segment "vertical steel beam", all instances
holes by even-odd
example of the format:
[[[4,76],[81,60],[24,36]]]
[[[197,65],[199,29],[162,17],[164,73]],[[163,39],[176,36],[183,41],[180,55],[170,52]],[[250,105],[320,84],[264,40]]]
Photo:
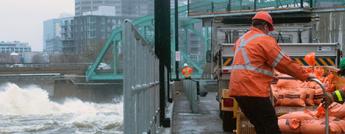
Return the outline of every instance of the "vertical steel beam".
[[[190,11],[190,0],[187,0],[187,17],[189,15]]]
[[[155,9],[154,13],[155,27],[155,52],[159,59],[160,60],[159,65],[159,70],[160,92],[160,112],[160,124],[164,127],[170,127],[170,120],[169,118],[165,118],[165,97],[166,99],[165,92],[166,92],[165,85],[165,79],[169,78],[164,76],[164,67],[166,66],[168,72],[170,72],[171,53],[170,40],[170,1],[168,0],[155,0]]]
[[[174,12],[175,16],[174,15],[175,19],[175,52],[178,52],[179,50],[179,30],[178,21],[179,23],[178,14],[178,0],[175,0],[175,1],[174,5],[175,4],[174,8],[175,8]],[[175,60],[175,70],[176,80],[179,80],[179,61]]]

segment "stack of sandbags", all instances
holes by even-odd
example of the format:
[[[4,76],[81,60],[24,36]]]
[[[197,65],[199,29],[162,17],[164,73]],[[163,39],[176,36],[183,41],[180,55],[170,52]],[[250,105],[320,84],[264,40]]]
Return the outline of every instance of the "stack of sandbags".
[[[308,110],[292,112],[281,116],[278,119],[278,123],[282,133],[292,133],[313,134],[324,134],[325,132],[325,122],[324,111],[322,111],[322,107],[320,105],[317,111],[310,111]],[[345,134],[345,105],[337,104],[338,103],[333,103],[329,108],[329,130],[331,134]]]
[[[296,87],[294,88],[282,88],[279,86],[275,85],[271,85],[271,89],[274,97],[274,101],[276,106],[302,106],[300,107],[309,106],[314,106],[314,104],[318,104],[321,102],[323,95],[321,89],[321,94],[316,94],[318,90],[319,89],[307,88]]]
[[[312,106],[320,104],[323,98],[323,93],[321,87],[316,83],[312,81],[307,82],[303,82],[298,80],[284,79],[279,79],[276,84],[272,84],[271,87],[272,92],[275,99],[275,104],[278,106]],[[334,91],[335,87],[334,83],[337,77],[332,73],[330,73],[326,71],[324,71],[324,69],[320,67],[321,68],[316,68],[312,70],[308,70],[315,74],[315,76],[323,82],[325,86],[327,91],[330,92]],[[289,77],[289,76],[280,73],[279,72],[277,77]],[[308,68],[306,69],[310,69],[312,68]]]

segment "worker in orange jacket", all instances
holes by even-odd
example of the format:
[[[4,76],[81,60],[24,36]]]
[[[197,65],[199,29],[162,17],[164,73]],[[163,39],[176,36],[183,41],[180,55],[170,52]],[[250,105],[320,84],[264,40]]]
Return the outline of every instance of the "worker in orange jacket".
[[[230,96],[234,97],[238,103],[242,111],[245,115],[255,127],[257,134],[280,134],[276,113],[269,98],[269,87],[273,78],[273,69],[275,69],[282,73],[287,74],[302,81],[305,81],[314,77],[313,75],[309,75],[300,65],[292,60],[284,54],[274,38],[268,35],[269,32],[274,30],[273,21],[269,13],[264,11],[259,11],[252,19],[252,25],[249,31],[239,38],[235,43],[235,50],[234,59],[231,68],[231,73],[229,86],[230,92]]]
[[[193,69],[190,67],[189,67],[187,63],[184,63],[184,67],[182,69],[182,73],[186,79],[191,79],[191,76],[193,72]]]

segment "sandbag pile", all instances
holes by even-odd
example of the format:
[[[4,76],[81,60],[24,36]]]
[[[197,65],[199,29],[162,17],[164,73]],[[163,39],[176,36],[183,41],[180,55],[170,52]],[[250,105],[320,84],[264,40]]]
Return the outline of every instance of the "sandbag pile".
[[[288,133],[292,134],[296,133],[307,134],[324,134],[325,132],[325,116],[323,106],[322,108],[320,104],[316,111],[312,111],[308,110],[292,112],[281,116],[278,119],[278,124],[282,133]],[[332,134],[345,134],[345,106],[344,104],[332,103],[329,107],[329,132]]]
[[[276,106],[302,106],[300,107],[308,106],[312,106],[317,105],[321,103],[323,97],[323,93],[321,88],[318,86],[308,86],[312,84],[310,84],[306,82],[303,82],[295,80],[279,80],[277,84],[275,85],[271,85],[271,89],[274,97],[274,101]],[[289,84],[290,85],[286,86],[285,86],[288,82]]]
[[[297,80],[279,79],[277,83],[276,84],[272,84],[271,87],[272,93],[274,97],[274,101],[276,106],[301,106],[299,107],[310,106],[319,105],[321,102],[323,97],[323,93],[321,87],[316,83],[311,81],[309,82],[304,82]],[[306,68],[306,71],[310,73],[314,73],[317,78],[322,82],[324,83],[327,92],[333,92],[336,88],[337,83],[336,81],[340,79],[332,72],[321,67],[315,67],[313,68],[309,67],[311,68]],[[289,76],[282,74],[278,73],[279,77],[289,77]]]

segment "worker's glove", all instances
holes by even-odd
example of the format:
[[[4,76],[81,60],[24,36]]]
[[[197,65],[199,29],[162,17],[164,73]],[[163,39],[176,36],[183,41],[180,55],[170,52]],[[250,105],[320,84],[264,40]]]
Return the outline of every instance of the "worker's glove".
[[[337,90],[332,93],[332,97],[335,103],[336,102],[342,104],[344,103],[345,96],[345,92],[341,90]]]

